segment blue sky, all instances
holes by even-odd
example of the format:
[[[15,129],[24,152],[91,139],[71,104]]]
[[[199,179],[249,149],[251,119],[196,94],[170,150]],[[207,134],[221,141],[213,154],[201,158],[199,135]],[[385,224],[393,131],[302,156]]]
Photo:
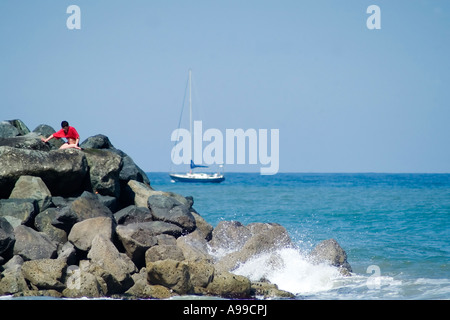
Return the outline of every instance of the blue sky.
[[[82,140],[98,133],[107,135],[114,146],[126,152],[146,171],[169,171],[171,166],[170,153],[173,146],[169,135],[177,128],[189,68],[193,70],[195,115],[205,128],[230,129],[280,129],[280,172],[450,172],[450,2],[443,0],[386,1],[374,0],[285,0],[275,1],[261,0],[123,1],[1,0],[0,5],[0,120],[21,119],[32,129],[44,122],[58,129],[61,120],[66,120],[78,130]],[[69,30],[66,26],[67,6],[77,4],[81,10],[81,30]],[[373,3],[381,8],[381,30],[368,30],[366,8]],[[259,171],[260,165],[228,165],[226,171]]]

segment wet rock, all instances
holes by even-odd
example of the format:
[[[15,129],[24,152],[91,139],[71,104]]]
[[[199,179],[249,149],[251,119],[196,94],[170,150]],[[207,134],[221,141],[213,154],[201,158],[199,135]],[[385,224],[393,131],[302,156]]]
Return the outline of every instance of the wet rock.
[[[347,260],[347,255],[346,253],[335,239],[329,239],[321,242],[310,252],[309,256],[312,261],[316,263],[326,263],[339,268],[343,275],[350,275],[352,269],[350,265]]]

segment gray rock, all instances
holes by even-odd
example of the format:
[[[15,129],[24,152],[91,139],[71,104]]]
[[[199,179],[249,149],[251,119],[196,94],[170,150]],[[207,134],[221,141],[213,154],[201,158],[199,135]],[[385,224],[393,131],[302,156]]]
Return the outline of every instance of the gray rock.
[[[154,221],[150,211],[147,207],[139,207],[134,205],[130,205],[115,213],[114,215],[117,222],[119,224],[127,225],[132,223],[136,223]]]
[[[251,231],[239,222],[237,221],[220,221],[216,227],[212,232],[212,238],[209,244],[213,252],[230,252],[240,250],[252,235]]]
[[[35,133],[39,136],[42,137],[46,138],[55,133],[56,131],[50,126],[45,124],[41,124],[36,127],[33,131]],[[51,140],[47,142],[47,144],[50,148],[55,150],[60,148],[63,143],[64,142],[60,139],[51,139]]]
[[[52,196],[49,190],[43,181],[40,177],[28,176],[21,176],[16,182],[14,187],[10,195],[9,199],[36,199],[39,210],[39,212],[46,210],[52,203]]]
[[[136,223],[125,225],[118,225],[116,229],[117,234],[127,254],[138,267],[144,266],[145,262],[145,252],[150,248],[160,243],[169,243],[161,236],[180,236],[182,231],[181,228],[175,225],[159,221],[151,221],[153,222]]]
[[[6,120],[17,129],[19,133],[19,135],[26,135],[30,133],[30,131],[29,129],[22,120],[18,119],[13,119],[15,120]]]
[[[39,213],[35,218],[34,225],[37,231],[44,233],[50,237],[54,241],[58,243],[65,243],[67,240],[67,233],[63,230],[52,225],[53,221],[59,213],[61,209],[55,208],[49,208],[44,211]]]
[[[309,257],[314,263],[326,263],[339,268],[343,275],[350,275],[352,269],[350,265],[347,260],[347,255],[346,253],[335,239],[329,239],[321,242],[310,252]]]
[[[89,192],[84,192],[81,196],[72,201],[68,206],[61,209],[58,214],[55,218],[52,223],[54,226],[64,230],[69,233],[71,228],[75,223],[83,221],[83,220],[98,217],[108,217],[114,220],[114,216],[110,209],[103,204],[97,197],[97,196]]]
[[[20,134],[18,129],[12,125],[12,124],[7,121],[1,121],[0,124],[0,138],[6,138],[18,136]]]
[[[122,160],[120,156],[108,150],[92,149],[84,149],[84,154],[87,160],[90,169],[89,171],[90,183],[94,192],[104,195],[112,196],[118,198],[120,195],[120,190],[119,173],[122,167]]]
[[[51,151],[51,146],[41,141],[41,137],[35,133],[30,133],[23,136],[17,136],[4,138],[0,138],[0,146],[5,146],[24,149],[34,150],[47,151]]]
[[[193,231],[196,228],[195,219],[190,212],[189,207],[176,200],[172,197],[161,195],[153,195],[148,198],[148,206],[151,211],[154,220],[158,220],[175,224],[181,227],[183,231],[188,233]]]
[[[97,236],[100,235],[112,242],[115,234],[115,221],[109,217],[96,217],[94,218],[86,219],[73,225],[70,232],[68,236],[68,240],[78,249],[84,251],[89,251],[91,247],[93,239]]]
[[[11,252],[15,242],[14,228],[11,225],[5,218],[1,217],[0,218],[0,256],[5,254],[5,256],[9,256]]]
[[[182,261],[186,259],[185,258],[182,250],[178,246],[174,245],[155,245],[147,250],[145,254],[145,260],[147,265],[151,262],[162,260],[170,259],[178,261]]]
[[[26,225],[32,225],[35,217],[38,213],[38,207],[36,199],[0,199],[0,217],[6,218],[13,227],[15,227],[21,224]]]
[[[29,227],[22,225],[18,225],[14,230],[16,240],[14,245],[14,249],[13,251],[15,255],[20,255],[24,260],[49,259],[56,257],[57,249],[56,244],[51,241],[47,235],[40,233]]]
[[[109,294],[125,292],[127,290],[133,285],[133,281],[131,275],[137,271],[137,270],[134,264],[128,256],[119,252],[112,242],[101,235],[98,235],[93,239],[91,248],[88,254],[88,257],[94,265],[100,267],[103,271],[96,274],[101,276],[107,285]]]
[[[75,194],[80,194],[83,188],[88,168],[87,161],[82,151],[73,149],[49,151],[49,152],[34,150],[21,149],[9,147],[0,147],[0,162],[2,166],[0,170],[0,198],[5,198],[9,196],[17,180],[24,175],[29,175],[41,177],[53,196],[71,196]]]

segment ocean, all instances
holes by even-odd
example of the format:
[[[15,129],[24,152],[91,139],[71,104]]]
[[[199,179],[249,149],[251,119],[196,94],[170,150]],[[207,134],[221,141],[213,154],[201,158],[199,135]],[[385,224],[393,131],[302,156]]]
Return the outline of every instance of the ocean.
[[[297,247],[280,249],[278,254],[284,263],[275,267],[267,256],[258,256],[237,268],[234,273],[244,275],[253,280],[263,276],[282,289],[293,293],[297,299],[357,300],[386,299],[418,300],[450,299],[450,174],[396,174],[364,173],[346,174],[280,173],[270,176],[263,176],[258,173],[226,173],[226,180],[219,184],[172,183],[167,173],[148,173],[153,189],[171,191],[194,198],[194,207],[204,219],[214,227],[222,220],[235,220],[245,224],[256,222],[268,222],[279,223],[287,229]],[[346,252],[353,271],[351,277],[342,277],[334,267],[326,265],[311,265],[306,256],[321,240],[335,238]]]

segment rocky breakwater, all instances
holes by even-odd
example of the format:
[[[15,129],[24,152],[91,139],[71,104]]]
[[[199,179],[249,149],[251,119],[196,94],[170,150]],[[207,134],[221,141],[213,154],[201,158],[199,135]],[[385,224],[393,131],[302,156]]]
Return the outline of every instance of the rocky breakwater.
[[[61,297],[103,297],[110,296],[134,298],[166,298],[176,295],[210,295],[231,298],[249,298],[257,296],[288,298],[294,296],[263,279],[254,283],[245,277],[231,273],[235,268],[258,254],[276,251],[279,247],[294,246],[285,228],[277,224],[255,223],[245,226],[235,221],[223,221],[214,229],[193,207],[193,199],[174,193],[154,190],[145,174],[128,155],[114,147],[106,136],[99,135],[88,138],[81,144],[82,150],[58,150],[58,140],[55,144],[41,143],[40,136],[49,136],[54,130],[46,125],[40,125],[32,133],[21,120],[0,122],[0,295],[39,295]],[[327,262],[350,272],[345,253],[335,240],[327,240],[319,245],[312,253],[313,260],[319,263]]]

